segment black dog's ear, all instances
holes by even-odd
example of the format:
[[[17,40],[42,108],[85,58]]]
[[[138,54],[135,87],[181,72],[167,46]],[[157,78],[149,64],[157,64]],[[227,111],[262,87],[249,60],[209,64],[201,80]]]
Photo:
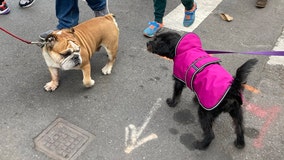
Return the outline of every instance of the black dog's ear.
[[[57,37],[55,35],[51,34],[49,34],[46,38],[45,40],[47,48],[52,49],[57,39]]]

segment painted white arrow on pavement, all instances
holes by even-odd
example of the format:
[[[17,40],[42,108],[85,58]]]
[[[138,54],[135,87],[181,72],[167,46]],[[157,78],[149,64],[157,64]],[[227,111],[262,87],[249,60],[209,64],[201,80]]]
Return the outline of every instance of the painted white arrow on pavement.
[[[137,128],[135,125],[131,124],[125,128],[125,145],[126,147],[125,152],[128,154],[138,147],[145,143],[154,139],[157,139],[158,137],[157,135],[153,133],[144,138],[143,137],[140,141],[139,139],[143,131],[144,130],[151,119],[154,113],[161,107],[161,103],[162,99],[160,98],[158,98],[156,102],[152,108],[148,116],[145,120],[142,126]]]

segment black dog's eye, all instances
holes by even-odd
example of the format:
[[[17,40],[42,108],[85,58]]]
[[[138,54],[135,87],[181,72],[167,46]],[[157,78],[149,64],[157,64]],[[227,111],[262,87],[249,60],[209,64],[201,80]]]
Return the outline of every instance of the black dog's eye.
[[[68,51],[63,54],[64,53],[60,54],[65,58],[71,55],[72,53],[69,49]]]

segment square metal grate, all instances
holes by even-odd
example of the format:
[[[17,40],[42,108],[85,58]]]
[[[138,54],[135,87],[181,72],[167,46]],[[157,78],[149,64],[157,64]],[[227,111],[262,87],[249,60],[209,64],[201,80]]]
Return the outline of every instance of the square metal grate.
[[[37,150],[42,152],[49,156],[51,158],[57,160],[75,160],[87,146],[94,138],[94,135],[72,124],[61,118],[58,118],[53,122],[34,139],[35,147]]]

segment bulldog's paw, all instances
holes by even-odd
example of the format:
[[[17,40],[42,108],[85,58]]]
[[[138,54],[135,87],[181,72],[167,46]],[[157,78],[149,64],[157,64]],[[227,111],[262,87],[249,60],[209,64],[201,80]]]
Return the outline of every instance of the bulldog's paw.
[[[88,88],[92,87],[95,83],[95,81],[91,79],[90,81],[83,81],[84,86]]]
[[[111,74],[112,68],[113,67],[109,65],[105,65],[102,69],[102,73],[105,75]]]
[[[56,88],[57,90],[57,88],[59,84],[60,83],[53,81],[51,81],[47,83],[46,84],[44,87],[45,90],[48,91],[54,91]]]

